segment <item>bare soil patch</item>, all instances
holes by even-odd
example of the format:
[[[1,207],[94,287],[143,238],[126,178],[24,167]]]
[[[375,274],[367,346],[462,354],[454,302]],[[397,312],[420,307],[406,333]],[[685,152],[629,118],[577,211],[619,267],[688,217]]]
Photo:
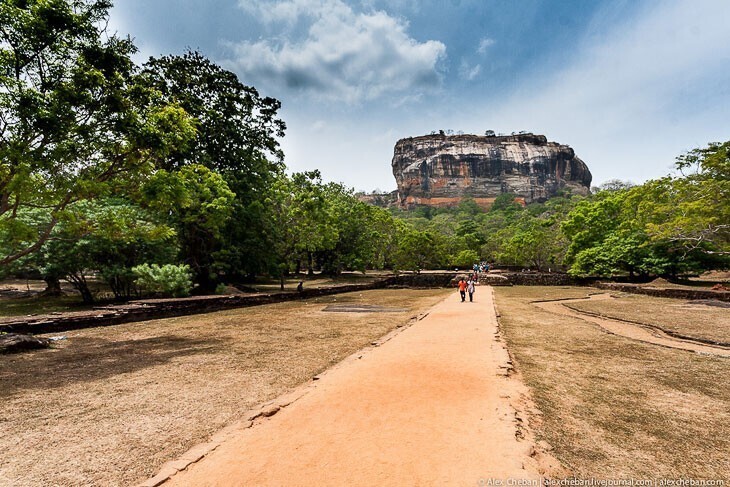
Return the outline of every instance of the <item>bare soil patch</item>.
[[[614,294],[614,298],[609,300],[594,300],[570,303],[570,307],[577,310],[594,313],[610,318],[631,321],[638,323],[657,326],[680,335],[721,343],[730,343],[730,314],[727,309],[719,306],[711,306],[704,303],[689,302],[681,300],[620,293]]]
[[[542,299],[576,298],[596,291],[586,288],[571,289],[515,287],[495,289],[501,325],[517,367],[530,388],[542,416],[532,423],[537,426],[539,436],[554,447],[553,454],[578,477],[637,479],[688,478],[730,479],[730,393],[726,378],[730,376],[730,360],[662,347],[603,332],[598,326],[573,316],[561,316],[542,309],[530,302]],[[651,319],[635,311],[634,318]],[[631,296],[638,301],[652,298],[641,296]]]
[[[128,485],[155,474],[165,461],[175,458],[236,419],[252,407],[279,396],[410,319],[445,297],[449,290],[376,290],[206,314],[74,331],[49,350],[0,357],[0,481],[0,485],[44,486],[49,485]],[[322,308],[333,303],[373,304],[407,310],[393,313],[322,313]]]

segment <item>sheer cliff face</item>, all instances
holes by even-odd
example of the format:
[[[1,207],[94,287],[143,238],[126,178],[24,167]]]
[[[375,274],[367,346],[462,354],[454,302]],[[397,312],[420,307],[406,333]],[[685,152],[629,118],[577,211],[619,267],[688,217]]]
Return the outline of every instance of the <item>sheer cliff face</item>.
[[[481,206],[489,206],[498,195],[510,192],[524,198],[525,202],[542,201],[554,195],[561,189],[568,188],[575,194],[588,194],[592,177],[588,167],[575,154],[569,146],[547,141],[546,136],[530,134],[494,137],[468,135],[433,135],[402,139],[396,143],[392,165],[393,173],[397,181],[399,202],[403,206],[419,205],[446,206],[457,204],[465,196],[472,196]]]

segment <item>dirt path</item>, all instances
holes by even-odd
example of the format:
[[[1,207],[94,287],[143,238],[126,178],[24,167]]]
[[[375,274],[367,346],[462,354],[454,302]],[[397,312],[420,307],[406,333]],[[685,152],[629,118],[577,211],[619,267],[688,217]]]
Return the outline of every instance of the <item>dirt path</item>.
[[[489,478],[539,480],[541,468],[529,453],[534,451],[530,440],[518,440],[526,434],[512,404],[525,391],[522,383],[505,372],[510,366],[509,357],[499,337],[491,290],[485,286],[478,289],[474,303],[461,303],[456,292],[438,305],[423,319],[371,351],[354,355],[305,388],[300,397],[270,417],[260,417],[251,424],[240,426],[209,454],[171,477],[165,486],[336,485],[485,485]]]
[[[718,345],[713,345],[693,340],[674,337],[666,333],[657,327],[632,323],[627,321],[611,319],[582,312],[566,307],[566,303],[586,301],[586,298],[539,302],[531,303],[552,313],[579,318],[598,325],[607,332],[648,343],[672,348],[725,357],[730,357],[730,348]],[[591,300],[606,299],[611,299],[611,295],[606,293],[592,295],[587,299]]]

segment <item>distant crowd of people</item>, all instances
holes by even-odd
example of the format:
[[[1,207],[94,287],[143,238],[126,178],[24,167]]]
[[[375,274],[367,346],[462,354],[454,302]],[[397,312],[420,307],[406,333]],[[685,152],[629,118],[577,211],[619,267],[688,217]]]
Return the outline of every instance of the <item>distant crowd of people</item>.
[[[488,272],[490,267],[490,265],[485,261],[483,261],[479,263],[475,263],[472,268],[474,272],[478,274],[479,273]]]

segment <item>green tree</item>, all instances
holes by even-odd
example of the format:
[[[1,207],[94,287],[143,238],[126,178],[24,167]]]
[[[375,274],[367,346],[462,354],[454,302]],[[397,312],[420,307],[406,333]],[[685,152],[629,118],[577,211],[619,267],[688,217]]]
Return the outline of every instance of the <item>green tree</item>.
[[[465,269],[471,269],[473,265],[479,261],[479,255],[472,250],[462,250],[451,259],[450,263],[450,267],[455,267]]]
[[[704,148],[696,149],[677,158],[676,166],[682,177],[669,177],[646,183],[647,203],[643,210],[649,214],[647,230],[653,240],[669,242],[681,250],[684,255],[699,252],[719,256],[730,256],[730,182],[730,141],[723,143],[713,143]]]
[[[104,0],[28,0],[0,2],[0,99],[0,238],[3,244],[0,250],[0,267],[37,251],[47,241],[56,226],[67,217],[67,209],[75,202],[102,196],[125,185],[133,185],[176,148],[185,146],[195,132],[184,110],[175,105],[161,102],[156,92],[142,87],[130,57],[136,50],[131,40],[105,35],[103,28],[111,2]],[[47,216],[30,224],[17,217],[28,208],[41,208]]]
[[[221,174],[235,195],[231,216],[222,235],[225,243],[218,255],[219,264],[230,277],[265,271],[272,261],[272,234],[266,224],[271,217],[265,202],[274,183],[283,171],[283,155],[277,139],[284,136],[285,123],[276,116],[281,104],[277,99],[260,96],[256,89],[242,84],[235,74],[217,65],[198,52],[192,51],[179,56],[167,56],[151,59],[145,64],[143,75],[149,87],[159,91],[167,102],[178,104],[196,120],[197,135],[191,144],[171,153],[164,166],[169,171],[191,164],[201,164]]]
[[[467,219],[461,220],[458,224],[456,230],[456,235],[462,238],[464,247],[469,250],[478,255],[479,252],[482,246],[486,241],[478,223],[470,215]]]
[[[171,152],[166,164],[168,170],[177,169],[192,163],[200,164],[226,175],[230,172],[244,174],[247,180],[239,182],[253,192],[266,185],[282,168],[283,155],[276,137],[284,137],[285,123],[276,117],[281,105],[278,100],[268,97],[261,97],[255,88],[244,85],[233,72],[226,70],[212,62],[199,52],[190,50],[181,56],[166,56],[151,59],[144,65],[143,76],[147,84],[161,93],[168,102],[178,104],[196,120],[197,135],[191,144]]]
[[[490,208],[490,212],[498,212],[515,213],[520,211],[523,209],[521,205],[515,201],[516,195],[512,193],[503,193],[495,198],[495,200]]]
[[[266,204],[270,217],[268,221],[270,226],[269,233],[272,237],[272,250],[275,257],[273,263],[274,271],[280,278],[281,289],[284,289],[284,278],[292,266],[317,252],[333,248],[338,238],[338,228],[331,216],[331,209],[327,202],[325,191],[321,181],[321,174],[316,171],[296,173],[289,177],[283,174],[273,186],[267,197]]]
[[[631,276],[637,274],[646,276],[651,274],[676,276],[680,272],[700,269],[704,263],[692,256],[684,259],[667,240],[651,239],[647,231],[655,210],[655,201],[651,183],[624,190],[603,191],[590,200],[586,200],[577,205],[562,224],[562,228],[570,242],[566,257],[571,266],[568,272],[578,275],[599,275],[604,276],[627,273]]]
[[[68,280],[79,292],[84,302],[89,303],[94,302],[94,295],[88,281],[89,274],[97,270],[117,298],[127,298],[135,294],[133,267],[145,262],[165,262],[175,259],[174,230],[160,222],[148,212],[124,199],[113,198],[101,200],[79,202],[69,206],[68,212],[71,217],[58,225],[39,253],[33,257],[33,261],[45,275]]]
[[[192,270],[195,280],[204,291],[212,291],[216,285],[218,265],[218,254],[224,247],[223,234],[233,212],[234,195],[221,175],[201,165],[192,164],[173,171],[159,170],[146,182],[142,189],[142,195],[147,207],[161,214],[166,214],[169,224],[175,228],[180,242],[181,258]]]
[[[513,264],[543,270],[550,265],[554,266],[559,249],[558,229],[546,225],[544,221],[536,218],[530,218],[521,225],[503,245],[500,254],[501,258]]]
[[[447,256],[442,235],[428,231],[423,231],[417,230],[406,223],[401,222],[396,231],[396,247],[392,262],[395,269],[419,272],[424,269],[441,267],[447,263]]]
[[[337,274],[344,270],[355,270],[364,271],[368,268],[382,266],[384,249],[391,236],[386,234],[387,230],[383,218],[387,218],[387,213],[383,210],[359,201],[353,194],[352,190],[346,188],[340,184],[330,183],[324,186],[324,193],[326,204],[329,208],[327,214],[331,220],[332,226],[337,227],[337,235],[333,245],[317,252],[317,259],[324,273]]]

